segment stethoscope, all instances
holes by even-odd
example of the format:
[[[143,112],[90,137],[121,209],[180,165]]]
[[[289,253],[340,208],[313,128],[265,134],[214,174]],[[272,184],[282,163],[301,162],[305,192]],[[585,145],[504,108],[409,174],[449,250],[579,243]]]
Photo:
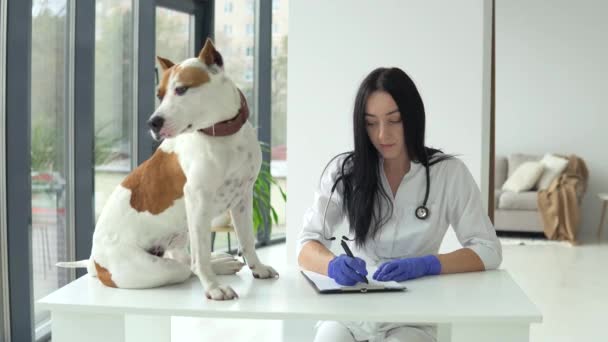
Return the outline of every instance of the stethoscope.
[[[424,199],[422,205],[421,205],[415,209],[415,216],[420,220],[424,220],[428,218],[430,214],[427,204],[428,199],[430,190],[430,174],[428,165],[425,165],[426,181],[426,190]],[[324,209],[323,215],[322,228],[323,238],[326,240],[334,240],[337,238],[333,237],[327,238],[325,235],[325,231],[326,213],[332,197],[337,187],[338,183],[342,180],[342,175],[336,179],[331,189],[329,198]],[[345,236],[342,236],[342,240],[353,241],[353,239],[350,239]]]

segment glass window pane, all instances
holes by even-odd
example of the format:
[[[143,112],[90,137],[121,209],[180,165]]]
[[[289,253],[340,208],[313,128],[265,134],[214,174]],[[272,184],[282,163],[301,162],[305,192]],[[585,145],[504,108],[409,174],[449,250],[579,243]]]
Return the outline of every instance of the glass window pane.
[[[247,100],[250,111],[250,122],[257,127],[257,116],[254,110],[254,51],[255,47],[254,18],[254,8],[255,2],[252,0],[218,0],[215,6],[215,39],[214,43],[218,51],[222,54],[224,62],[226,75],[231,78],[244,94]],[[232,10],[228,12],[224,11],[225,6],[231,6]],[[226,27],[230,27],[227,31]]]
[[[102,209],[113,190],[126,176],[131,171],[132,155],[132,127],[134,118],[133,107],[133,70],[134,66],[133,57],[133,24],[131,0],[97,0],[95,18],[96,23],[95,54],[95,123],[94,158],[95,192],[95,221],[99,216]]]
[[[287,102],[287,56],[288,34],[288,0],[273,0],[273,10],[272,19],[273,23],[272,50],[271,109],[272,107],[271,128],[271,172],[273,176],[282,190],[286,191],[287,173],[286,126]],[[273,185],[271,195],[271,204],[275,209],[278,215],[279,223],[274,225],[271,234],[271,238],[281,237],[285,236],[285,228],[286,204],[277,185]]]
[[[188,58],[195,57],[194,47],[193,18],[190,14],[164,8],[157,6],[156,13],[156,55],[171,60],[176,64]],[[159,80],[162,75],[162,69],[156,59],[156,68]],[[160,104],[158,99],[156,99],[156,108]]]
[[[67,78],[66,67],[68,57],[66,53],[67,35],[67,0],[33,0],[32,19],[31,141],[32,222],[32,248],[34,301],[68,283],[68,270],[55,268],[55,262],[68,259],[67,252],[68,248],[66,220],[66,201],[68,190],[66,186],[67,156],[67,137],[66,86]],[[49,312],[40,310],[38,304],[34,304],[35,322],[37,326],[50,317]]]

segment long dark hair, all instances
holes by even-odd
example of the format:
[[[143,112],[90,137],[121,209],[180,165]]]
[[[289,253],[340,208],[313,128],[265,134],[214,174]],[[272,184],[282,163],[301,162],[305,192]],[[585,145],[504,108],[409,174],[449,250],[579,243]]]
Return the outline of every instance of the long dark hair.
[[[342,153],[333,158],[328,165],[335,159],[341,156],[345,156],[338,173],[332,189],[336,188],[338,183],[342,182],[343,211],[347,213],[350,225],[350,233],[355,235],[355,243],[360,247],[364,245],[369,238],[373,239],[384,224],[389,220],[393,213],[393,205],[384,188],[380,186],[379,161],[379,155],[368,135],[365,119],[365,114],[367,99],[374,91],[384,91],[391,95],[398,107],[404,129],[404,139],[409,157],[411,161],[428,167],[453,156],[444,154],[439,150],[425,146],[425,112],[422,99],[414,83],[406,73],[398,68],[379,68],[372,71],[363,81],[358,90],[355,102],[353,116],[354,140],[354,151]],[[389,211],[380,210],[381,197],[389,204]]]

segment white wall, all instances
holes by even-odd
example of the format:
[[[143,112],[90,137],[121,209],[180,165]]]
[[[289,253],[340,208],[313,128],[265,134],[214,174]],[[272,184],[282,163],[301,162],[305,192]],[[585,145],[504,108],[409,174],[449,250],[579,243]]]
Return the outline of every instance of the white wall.
[[[582,239],[587,240],[595,236],[600,214],[600,205],[596,193],[608,191],[608,155],[606,151],[608,127],[608,19],[608,2],[601,0],[499,0],[497,4],[496,16],[497,32],[497,65],[496,146],[497,154],[507,155],[514,152],[527,152],[535,154],[550,152],[579,155],[585,160],[590,171],[589,187],[583,202]]]
[[[295,240],[300,230],[304,211],[312,204],[313,194],[323,168],[332,156],[352,148],[352,109],[358,85],[371,70],[380,66],[396,66],[405,70],[415,81],[425,102],[427,117],[427,144],[450,153],[460,154],[479,184],[483,176],[482,160],[487,160],[484,152],[482,130],[487,112],[487,83],[483,71],[488,66],[487,25],[487,8],[482,0],[441,1],[367,0],[291,0],[290,5],[290,21],[288,65],[288,106],[287,139],[289,170],[287,216],[287,244],[288,262],[295,263]]]

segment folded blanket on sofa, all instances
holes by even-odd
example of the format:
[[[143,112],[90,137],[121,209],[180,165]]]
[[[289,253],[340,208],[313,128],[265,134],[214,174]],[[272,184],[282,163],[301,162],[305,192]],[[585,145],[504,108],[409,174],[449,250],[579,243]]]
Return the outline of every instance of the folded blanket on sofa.
[[[538,205],[542,220],[545,235],[548,239],[557,240],[567,240],[574,244],[576,243],[576,237],[580,221],[580,205],[582,197],[586,190],[589,176],[588,170],[584,161],[576,155],[570,155],[568,158],[569,161],[565,171],[551,183],[548,189],[538,191]]]

